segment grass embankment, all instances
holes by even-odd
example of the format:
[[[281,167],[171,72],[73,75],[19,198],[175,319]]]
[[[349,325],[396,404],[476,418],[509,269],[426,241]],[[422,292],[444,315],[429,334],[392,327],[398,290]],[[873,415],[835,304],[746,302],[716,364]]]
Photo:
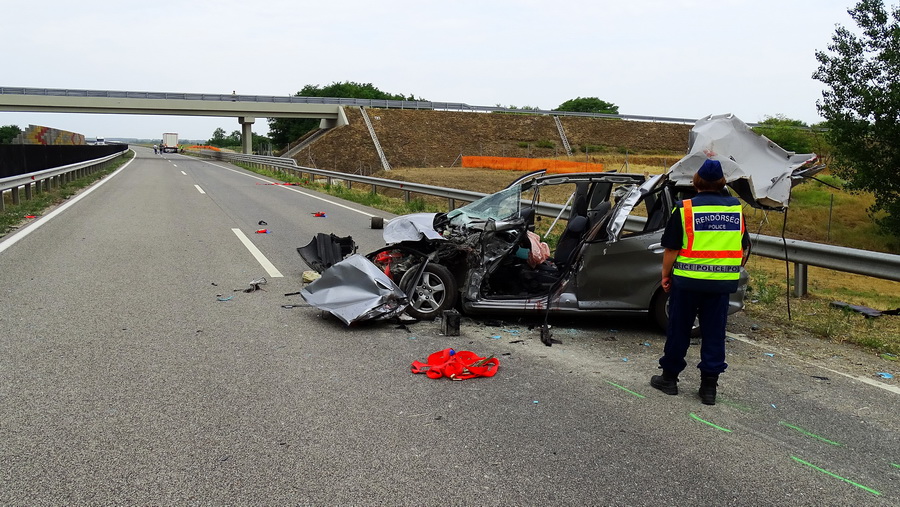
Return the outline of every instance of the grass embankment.
[[[34,191],[32,199],[28,200],[24,199],[24,192],[20,189],[21,200],[19,204],[13,204],[11,197],[7,193],[3,196],[5,208],[0,214],[0,238],[28,220],[26,216],[40,216],[51,207],[61,203],[92,183],[110,174],[135,156],[133,151],[127,151],[124,156],[116,159],[105,169],[42,192]]]
[[[793,332],[806,331],[831,341],[851,343],[882,353],[900,355],[900,317],[890,316],[868,319],[859,314],[830,307],[830,302],[836,300],[883,310],[900,307],[900,283],[817,268],[809,268],[809,295],[802,298],[790,297],[790,321],[788,314],[788,283],[793,283],[792,274],[787,282],[784,262],[752,255],[748,265],[751,281],[746,310],[748,315],[761,321],[779,324],[778,331],[788,338]],[[794,188],[785,237],[864,249],[899,253],[896,239],[879,234],[865,210],[871,203],[872,196],[839,191],[816,182],[808,182]],[[461,168],[397,168],[388,173],[378,173],[378,177],[488,193],[506,186],[514,177],[507,171]],[[380,189],[377,194],[361,189],[348,189],[341,185],[325,185],[306,181],[307,185],[343,198],[398,214],[425,211],[446,211],[446,200],[433,197],[419,197],[406,204],[399,193]],[[673,155],[628,156],[620,155],[595,156],[590,159],[622,172],[659,174],[680,158]],[[747,207],[746,214],[753,232],[780,237],[785,214],[776,212],[763,212]],[[280,173],[267,173],[273,178],[303,183],[299,178],[290,178]],[[823,179],[837,186],[841,182],[827,175]],[[554,196],[553,200],[564,202],[567,196]]]

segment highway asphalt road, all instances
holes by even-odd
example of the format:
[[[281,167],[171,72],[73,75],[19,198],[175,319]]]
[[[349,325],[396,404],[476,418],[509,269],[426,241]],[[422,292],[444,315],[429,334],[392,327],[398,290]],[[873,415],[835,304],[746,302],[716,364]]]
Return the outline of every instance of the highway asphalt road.
[[[551,505],[893,505],[900,503],[900,408],[896,384],[866,383],[738,335],[729,344],[729,371],[721,377],[720,404],[704,407],[696,396],[699,373],[692,366],[684,373],[679,396],[667,396],[648,387],[664,338],[641,320],[605,319],[553,322],[558,345],[545,347],[527,321],[463,320],[460,337],[441,336],[438,322],[364,324],[350,328],[285,294],[298,291],[305,266],[295,250],[319,231],[354,236],[363,253],[381,245],[380,231],[369,229],[369,215],[383,213],[293,187],[281,186],[233,166],[137,148],[137,158],[60,213],[38,219],[0,243],[0,505],[78,504]],[[496,377],[456,382],[410,374],[409,364],[447,346],[501,358]],[[268,279],[261,292],[242,292],[259,276]],[[240,236],[260,252],[255,257]]]

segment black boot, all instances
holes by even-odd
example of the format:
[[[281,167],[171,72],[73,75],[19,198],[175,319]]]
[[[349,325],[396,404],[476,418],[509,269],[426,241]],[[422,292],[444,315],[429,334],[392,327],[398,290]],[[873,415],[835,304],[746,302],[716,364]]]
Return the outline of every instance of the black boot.
[[[698,393],[701,399],[701,402],[706,405],[715,405],[716,403],[717,385],[718,375],[711,375],[701,374],[701,384]]]
[[[656,375],[652,376],[650,382],[651,386],[669,395],[678,395],[678,389],[677,385],[678,379],[678,374],[663,370],[663,375]]]

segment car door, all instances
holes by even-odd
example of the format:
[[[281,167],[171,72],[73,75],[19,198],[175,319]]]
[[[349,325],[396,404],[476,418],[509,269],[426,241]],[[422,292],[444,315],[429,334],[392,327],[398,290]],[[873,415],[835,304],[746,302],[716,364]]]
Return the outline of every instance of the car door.
[[[576,269],[575,290],[580,308],[600,310],[647,310],[655,293],[660,286],[663,249],[659,243],[669,215],[674,205],[664,175],[657,175],[639,186],[631,186],[619,200],[605,226],[597,228],[583,246],[580,263]]]

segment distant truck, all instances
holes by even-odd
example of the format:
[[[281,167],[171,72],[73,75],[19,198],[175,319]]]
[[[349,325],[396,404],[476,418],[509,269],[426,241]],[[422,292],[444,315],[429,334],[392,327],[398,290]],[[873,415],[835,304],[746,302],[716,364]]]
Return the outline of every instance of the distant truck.
[[[161,145],[162,152],[178,153],[178,133],[164,133]]]

